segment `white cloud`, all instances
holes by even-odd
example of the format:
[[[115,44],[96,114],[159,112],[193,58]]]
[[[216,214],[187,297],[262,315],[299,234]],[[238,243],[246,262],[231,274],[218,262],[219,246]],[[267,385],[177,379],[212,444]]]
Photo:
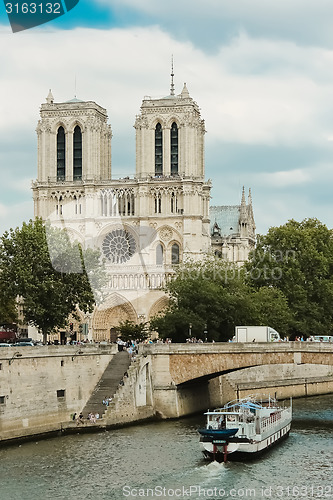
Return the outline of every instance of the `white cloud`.
[[[144,24],[151,23],[156,23],[180,39],[188,38],[198,46],[203,47],[212,51],[222,41],[227,40],[240,30],[245,28],[252,37],[264,38],[276,40],[292,40],[305,46],[331,44],[333,40],[331,21],[333,14],[333,5],[331,0],[280,0],[276,2],[265,0],[207,0],[203,2],[199,0],[170,0],[166,3],[149,0],[112,0],[98,0],[96,1],[116,13],[118,19],[126,23],[129,10],[131,14],[130,19],[138,15],[138,21]]]
[[[252,176],[253,181],[258,186],[263,186],[267,188],[270,186],[275,189],[286,188],[297,186],[299,188],[303,185],[307,185],[314,189],[319,183],[319,188],[320,190],[320,185],[323,181],[331,184],[333,181],[333,174],[332,163],[319,164],[316,163],[307,167],[289,170],[271,172],[257,173]]]
[[[5,205],[1,204],[0,205],[0,219],[1,219],[6,217],[8,213],[8,209]]]
[[[0,235],[5,231],[11,228],[15,228],[21,226],[23,221],[27,221],[33,217],[33,205],[32,201],[17,202],[16,204],[4,206],[0,204]]]
[[[51,87],[57,103],[73,98],[75,75],[77,82],[77,96],[85,100],[93,100],[107,108],[114,135],[112,145],[113,173],[135,173],[135,133],[133,125],[144,94],[165,95],[169,92],[170,56],[175,55],[176,89],[179,93],[185,80],[191,95],[201,107],[207,130],[206,149],[213,145],[217,152],[209,173],[215,183],[214,168],[219,168],[219,157],[223,157],[225,144],[271,146],[294,148],[331,147],[329,138],[333,136],[333,74],[332,67],[333,51],[325,48],[304,48],[292,42],[254,38],[243,32],[209,55],[189,41],[182,42],[156,27],[105,30],[81,29],[62,31],[32,31],[9,37],[5,50],[0,53],[0,67],[7,69],[0,82],[0,93],[5,97],[0,104],[0,139],[6,141],[1,151],[0,173],[2,182],[13,172],[6,185],[18,202],[11,212],[22,220],[32,215],[32,202],[20,204],[18,191],[26,189],[30,197],[27,179],[36,178],[37,168],[31,159],[36,156],[37,140],[33,133],[37,123],[39,107]],[[238,184],[257,186],[256,211],[269,220],[259,189],[272,185],[281,189],[293,186],[308,185],[315,174],[303,166],[295,168],[293,164],[281,165],[272,171],[269,164],[263,177],[257,174],[257,165],[249,163],[246,178],[237,165],[231,164],[221,178],[228,177],[233,187],[233,205],[239,201]],[[2,214],[2,227],[12,222]],[[311,197],[306,204],[311,208]],[[230,180],[233,175],[237,182]]]
[[[243,34],[218,53],[209,57],[189,43],[180,43],[156,27],[144,29],[119,29],[106,31],[83,29],[69,31],[37,32],[27,37],[23,45],[21,37],[14,38],[0,57],[0,67],[6,67],[7,77],[0,82],[0,94],[8,97],[1,102],[0,117],[0,130],[7,132],[22,127],[30,130],[35,127],[40,103],[52,86],[56,101],[64,101],[73,97],[75,75],[77,82],[77,93],[80,98],[96,100],[108,109],[116,133],[129,133],[144,94],[166,94],[169,90],[170,53],[175,52],[175,67],[177,88],[180,92],[183,81],[187,81],[190,92],[202,108],[209,133],[224,141],[268,144],[279,143],[284,144],[321,141],[332,135],[333,119],[328,123],[320,121],[321,110],[333,112],[330,96],[333,92],[333,83],[315,81],[318,61],[322,60],[321,73],[324,73],[325,61],[333,58],[333,52],[316,49],[311,51],[297,47],[293,44],[251,39]],[[60,56],[75,53],[74,63],[72,58]],[[284,60],[289,71],[279,69],[283,64]],[[259,72],[254,69],[266,66],[267,70]],[[277,68],[273,64],[274,58],[279,61]],[[327,73],[331,74],[331,65],[327,65]]]
[[[286,171],[281,171],[269,173],[259,174],[254,175],[254,179],[257,185],[263,185],[274,186],[274,188],[288,187],[293,186],[298,186],[302,184],[307,183],[311,181],[311,175],[305,170],[299,169],[294,170]]]

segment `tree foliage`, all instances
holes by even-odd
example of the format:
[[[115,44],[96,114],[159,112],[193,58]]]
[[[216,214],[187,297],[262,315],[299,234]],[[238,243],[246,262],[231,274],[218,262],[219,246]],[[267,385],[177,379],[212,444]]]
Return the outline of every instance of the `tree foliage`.
[[[136,323],[128,320],[118,323],[117,330],[120,334],[121,338],[125,341],[129,341],[134,340],[142,341],[147,338],[149,333],[147,323]]]
[[[289,332],[292,338],[297,335],[326,334],[331,334],[332,329],[333,269],[333,233],[326,226],[316,219],[306,219],[301,222],[291,220],[279,227],[271,227],[266,235],[259,238],[255,252],[253,252],[247,265],[249,283],[259,291],[264,287],[269,287],[282,292],[286,299],[292,316],[289,321]]]
[[[23,313],[26,322],[33,324],[43,332],[45,342],[48,334],[56,328],[65,327],[69,314],[76,314],[77,308],[85,312],[92,311],[95,301],[84,262],[89,262],[88,273],[94,274],[94,268],[98,276],[99,252],[88,250],[85,256],[79,245],[70,243],[66,232],[56,228],[46,227],[40,218],[28,223],[24,223],[22,227],[4,233],[0,241],[0,288],[5,288],[5,300],[13,300],[18,296],[23,298]]]
[[[0,325],[10,324],[17,323],[18,319],[17,314],[16,302],[12,297],[8,297],[6,284],[1,279],[1,272],[0,274]]]
[[[170,298],[170,305],[165,313],[152,319],[150,326],[151,330],[157,331],[162,338],[169,338],[177,342],[183,342],[190,336],[205,340],[226,341],[232,338],[236,325],[268,325],[278,329],[282,324],[284,328],[289,319],[289,309],[285,298],[281,292],[268,287],[258,291],[245,281],[245,273],[243,269],[219,259],[208,258],[202,262],[191,262],[184,265],[178,272],[174,280],[169,283],[166,288]]]

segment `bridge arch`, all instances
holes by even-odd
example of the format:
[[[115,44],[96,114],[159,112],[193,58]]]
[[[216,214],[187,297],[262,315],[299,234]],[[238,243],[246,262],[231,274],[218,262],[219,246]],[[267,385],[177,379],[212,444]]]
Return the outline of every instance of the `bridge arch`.
[[[208,343],[200,344],[160,344],[142,347],[146,354],[150,354],[154,369],[158,370],[158,366],[163,359],[163,370],[167,364],[171,382],[176,386],[196,380],[208,379],[237,370],[256,366],[286,364],[308,364],[333,365],[333,345],[329,344],[302,342],[288,342],[286,343],[218,343],[212,344]]]

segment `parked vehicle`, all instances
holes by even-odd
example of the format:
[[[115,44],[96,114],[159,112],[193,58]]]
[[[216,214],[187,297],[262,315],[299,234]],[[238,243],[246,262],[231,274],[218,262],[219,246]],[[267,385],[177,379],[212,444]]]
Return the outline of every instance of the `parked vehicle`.
[[[17,335],[15,331],[5,328],[1,328],[0,326],[0,342],[5,343],[6,341],[15,342],[17,338]]]
[[[333,338],[332,336],[320,335],[315,335],[310,337],[310,340],[316,342],[333,342]]]
[[[268,326],[235,326],[235,342],[276,342],[281,341],[280,335],[277,331],[272,328]]]

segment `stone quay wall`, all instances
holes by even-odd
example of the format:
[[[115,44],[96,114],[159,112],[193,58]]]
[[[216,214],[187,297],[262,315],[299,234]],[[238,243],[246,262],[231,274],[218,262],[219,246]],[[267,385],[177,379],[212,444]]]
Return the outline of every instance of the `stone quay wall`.
[[[61,430],[64,424],[70,421],[70,415],[74,412],[78,413],[82,410],[108,364],[117,351],[117,345],[101,345],[88,344],[82,345],[19,347],[0,347],[0,442],[20,438]]]
[[[117,350],[117,345],[96,345],[92,344],[72,346],[10,347],[0,348],[0,443],[60,432],[82,432],[116,427],[154,418],[176,418],[220,406],[228,401],[254,393],[270,394],[279,398],[333,393],[333,346],[306,346],[300,343],[280,344],[201,344],[141,345],[138,355],[129,368],[111,403],[102,417],[95,425],[87,422],[79,426],[70,420],[70,415],[83,409]]]

